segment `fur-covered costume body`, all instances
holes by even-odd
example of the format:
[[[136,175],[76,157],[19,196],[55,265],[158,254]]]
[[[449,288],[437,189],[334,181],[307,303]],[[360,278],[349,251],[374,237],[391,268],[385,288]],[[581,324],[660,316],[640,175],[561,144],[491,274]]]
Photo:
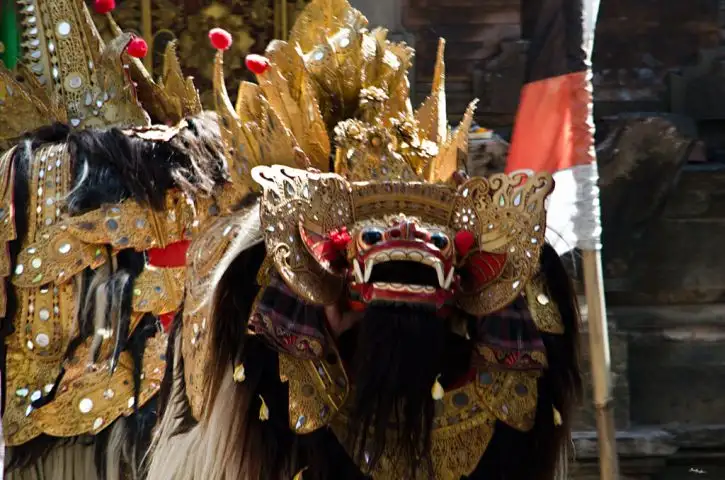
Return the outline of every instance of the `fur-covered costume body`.
[[[187,295],[182,314],[171,329],[167,401],[154,439],[149,475],[153,479],[332,479],[464,478],[551,479],[565,466],[571,410],[580,385],[576,356],[578,312],[571,284],[556,253],[545,244],[545,201],[554,184],[549,174],[527,173],[467,179],[459,171],[465,163],[473,104],[455,134],[446,125],[443,47],[439,51],[432,94],[415,113],[409,105],[407,75],[413,52],[404,45],[387,42],[384,30],[367,31],[365,18],[344,0],[317,0],[300,15],[288,42],[272,42],[264,56],[246,59],[260,83],[241,85],[236,107],[230,103],[223,82],[221,49],[216,57],[215,92],[232,179],[251,188],[250,206],[218,220],[192,243],[188,254]]]
[[[125,52],[133,37],[123,33],[107,45],[99,37],[82,0],[17,1],[25,55],[14,72],[0,67],[0,145],[11,146],[0,158],[0,316],[3,320],[3,428],[8,447],[6,478],[44,478],[80,480],[138,478],[156,418],[156,399],[166,366],[167,328],[184,299],[185,253],[190,241],[217,216],[231,213],[244,195],[229,180],[216,114],[202,112],[197,94],[190,82],[183,77],[171,47],[167,52],[165,74],[160,84],[154,83],[138,61]]]

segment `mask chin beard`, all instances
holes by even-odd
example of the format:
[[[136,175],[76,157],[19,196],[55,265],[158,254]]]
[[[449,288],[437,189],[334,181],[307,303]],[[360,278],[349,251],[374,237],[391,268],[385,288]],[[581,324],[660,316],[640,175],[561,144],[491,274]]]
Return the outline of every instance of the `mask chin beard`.
[[[436,315],[435,310],[404,306],[369,305],[355,329],[358,333],[352,362],[355,396],[349,427],[349,440],[358,464],[374,468],[386,448],[400,454],[405,459],[406,479],[417,471],[432,472],[429,453],[434,405],[430,390],[443,367],[443,356],[447,333],[446,322]]]

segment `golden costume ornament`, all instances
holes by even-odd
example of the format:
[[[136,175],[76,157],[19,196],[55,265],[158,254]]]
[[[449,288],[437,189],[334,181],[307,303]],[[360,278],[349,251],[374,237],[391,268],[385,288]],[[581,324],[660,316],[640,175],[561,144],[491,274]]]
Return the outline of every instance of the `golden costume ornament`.
[[[134,55],[145,50],[142,40],[121,31],[109,16],[108,21],[117,38],[106,44],[101,39],[82,0],[24,0],[16,5],[23,41],[23,57],[14,72],[0,66],[0,146],[15,145],[0,156],[0,314],[6,321],[4,377],[6,397],[3,416],[5,441],[10,448],[8,478],[23,478],[35,469],[64,469],[74,479],[88,471],[81,458],[93,463],[92,443],[83,438],[100,434],[121,419],[148,416],[161,385],[165,369],[168,324],[183,303],[186,246],[213,218],[231,211],[241,198],[226,180],[216,117],[202,113],[198,94],[190,79],[183,77],[172,43],[167,49],[162,77],[155,82]],[[75,459],[61,465],[54,460],[63,456],[63,441],[53,451],[47,440],[61,438],[80,443]],[[146,445],[130,440],[140,451],[121,468],[136,475]],[[137,425],[154,423],[147,419],[125,423]],[[114,478],[122,472],[109,470],[103,474]],[[108,451],[109,461],[123,453]]]

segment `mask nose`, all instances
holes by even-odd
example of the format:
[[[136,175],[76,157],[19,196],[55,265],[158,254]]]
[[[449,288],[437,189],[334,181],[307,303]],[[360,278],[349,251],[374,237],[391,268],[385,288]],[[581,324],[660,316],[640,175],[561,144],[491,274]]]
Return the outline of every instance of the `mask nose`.
[[[405,218],[402,218],[399,222],[391,231],[391,236],[394,238],[404,240],[414,240],[420,238],[421,231],[416,222]]]

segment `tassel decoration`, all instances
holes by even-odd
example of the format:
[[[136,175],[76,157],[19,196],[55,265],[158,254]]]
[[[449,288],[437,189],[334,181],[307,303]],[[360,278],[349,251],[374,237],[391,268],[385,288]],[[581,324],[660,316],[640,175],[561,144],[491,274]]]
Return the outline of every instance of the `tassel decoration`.
[[[558,411],[556,407],[552,405],[553,411],[553,417],[555,426],[561,426],[563,423],[562,417],[560,412]]]
[[[264,399],[260,394],[259,397],[262,403],[260,409],[259,414],[259,418],[261,421],[265,421],[269,420],[269,417],[270,413],[267,405]]]
[[[243,363],[241,363],[235,367],[233,374],[233,378],[235,382],[240,383],[244,382],[246,378],[245,368]]]
[[[431,390],[432,398],[435,400],[439,400],[443,399],[445,392],[442,386],[439,382],[439,379],[441,375],[439,374],[436,378],[432,388]]]

